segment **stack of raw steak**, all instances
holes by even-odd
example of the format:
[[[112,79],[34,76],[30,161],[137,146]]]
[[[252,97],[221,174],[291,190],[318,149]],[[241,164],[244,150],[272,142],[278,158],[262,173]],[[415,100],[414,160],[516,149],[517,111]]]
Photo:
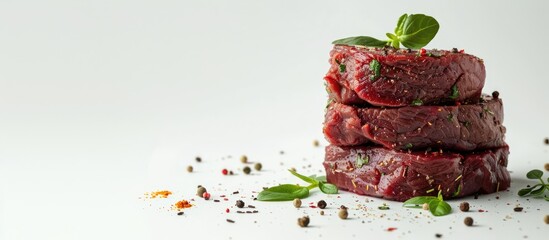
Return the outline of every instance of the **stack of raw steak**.
[[[325,78],[329,99],[323,129],[324,135],[331,145],[327,146],[324,164],[328,181],[342,189],[361,194],[403,201],[415,196],[435,196],[440,192],[446,199],[474,194],[491,193],[507,189],[510,185],[510,177],[506,168],[508,159],[509,149],[503,138],[506,130],[503,124],[503,107],[497,91],[490,96],[481,94],[485,79],[485,68],[482,60],[474,56],[457,51],[425,50],[416,51],[390,48],[371,48],[336,45],[330,54],[330,69]]]

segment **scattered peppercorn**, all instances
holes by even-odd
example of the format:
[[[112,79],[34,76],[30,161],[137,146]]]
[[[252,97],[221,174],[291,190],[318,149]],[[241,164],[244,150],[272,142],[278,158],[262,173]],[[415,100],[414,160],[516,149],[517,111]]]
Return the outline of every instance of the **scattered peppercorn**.
[[[436,238],[441,238],[442,236],[443,235],[438,233],[436,234],[435,235]]]
[[[494,91],[492,92],[492,96],[494,99],[498,99],[499,95],[499,92],[498,91]]]
[[[545,215],[544,220],[545,223],[548,224],[549,224],[549,215]]]
[[[295,208],[300,208],[302,203],[300,199],[299,198],[295,198],[293,201],[293,204]]]
[[[296,168],[294,167],[293,167],[289,169],[293,172],[296,172]]]
[[[226,219],[227,222],[231,223],[235,223],[235,221],[230,219]]]
[[[205,189],[207,188],[202,187],[204,186],[199,186],[197,189],[197,196],[202,197],[203,197],[203,194],[208,191]]]
[[[320,211],[320,215],[324,215],[324,211]]]
[[[201,157],[196,156],[198,157],[195,158],[196,162],[201,162],[202,161]]]
[[[452,48],[452,51],[450,52],[454,53],[458,53],[458,49],[456,48]]]
[[[256,163],[254,164],[254,168],[256,171],[260,171],[262,168],[262,164],[260,163]]]
[[[226,213],[229,213],[230,211],[230,209],[228,208],[226,208]]]
[[[232,170],[230,170],[229,173],[229,175],[233,175],[234,174]]]
[[[321,209],[322,209],[326,208],[327,204],[324,200],[321,200],[317,203],[317,207]]]
[[[464,220],[464,224],[467,226],[472,226],[473,224],[473,218],[469,217],[466,217]]]
[[[469,211],[470,207],[469,203],[467,202],[462,202],[459,207],[459,208],[462,212],[466,212]]]
[[[347,208],[341,208],[338,214],[339,218],[343,219],[347,219],[348,215],[348,213]]]
[[[313,146],[318,147],[319,145],[319,141],[318,140],[314,140],[313,142]]]
[[[247,163],[248,161],[248,159],[246,155],[242,155],[244,156],[241,156],[240,161],[243,163]]]
[[[187,172],[190,172],[188,173],[193,172],[193,168],[190,164],[187,168]]]
[[[429,204],[427,203],[425,203],[422,205],[422,209],[425,210],[429,210]]]
[[[548,145],[549,145],[549,138],[545,138],[544,141],[545,144]]]
[[[228,170],[226,169],[222,169],[222,173],[223,175],[227,175],[228,174]]]
[[[522,212],[523,208],[524,207],[515,207],[513,210],[516,212]]]
[[[245,204],[242,200],[237,200],[235,205],[239,208],[243,208]]]
[[[310,222],[310,220],[308,216],[303,216],[305,217],[298,218],[298,225],[301,227],[307,227]]]
[[[246,174],[249,174],[251,171],[250,167],[247,166],[243,168],[243,172]]]
[[[184,214],[184,212],[178,212],[178,213],[176,214],[180,216]]]
[[[205,200],[209,200],[211,196],[211,194],[207,192],[204,192],[202,196]]]
[[[549,163],[545,163],[544,165],[544,169],[547,171],[549,171]]]
[[[347,209],[347,207],[343,205],[342,206],[341,204],[340,209]]]

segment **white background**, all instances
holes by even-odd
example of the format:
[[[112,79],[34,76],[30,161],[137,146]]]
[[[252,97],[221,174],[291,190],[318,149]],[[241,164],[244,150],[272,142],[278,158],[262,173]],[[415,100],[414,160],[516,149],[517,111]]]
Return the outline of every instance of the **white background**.
[[[25,1],[0,0],[0,239],[144,239],[181,238],[201,232],[223,238],[258,238],[262,235],[244,224],[229,226],[221,224],[223,231],[211,231],[207,223],[226,219],[217,212],[197,224],[198,217],[187,214],[184,223],[164,211],[158,211],[140,198],[146,191],[168,188],[190,198],[197,183],[220,183],[217,161],[221,165],[223,156],[247,154],[265,165],[264,179],[286,178],[288,174],[280,170],[305,159],[319,170],[323,150],[311,148],[312,139],[319,139],[324,145],[321,129],[326,98],[322,78],[328,69],[328,55],[333,39],[357,35],[367,35],[383,38],[386,32],[392,32],[399,16],[404,13],[424,13],[435,17],[441,26],[437,36],[427,47],[446,49],[456,47],[485,59],[487,74],[485,92],[499,91],[505,105],[505,122],[511,153],[509,166],[514,178],[513,187],[519,188],[525,171],[542,166],[549,158],[543,139],[548,136],[549,81],[547,74],[549,4],[545,1],[445,1],[441,0],[359,1]],[[540,219],[549,212],[548,204],[535,199],[538,210],[505,230],[515,232],[532,224],[531,240],[549,232]],[[363,228],[327,227],[314,230],[325,236],[367,236]],[[284,234],[303,234],[293,221],[286,227],[280,217],[270,221],[281,228],[269,228],[269,224],[259,225],[262,231]],[[183,171],[197,154],[211,160],[208,170],[191,177]],[[238,175],[226,184],[250,191],[263,187]],[[461,227],[462,215],[454,214],[451,221],[438,220],[440,226],[454,224]],[[507,202],[523,201],[509,191]],[[494,214],[492,228],[501,223],[501,216]],[[419,231],[409,234],[395,233],[392,237],[411,237]],[[279,149],[289,151],[281,160],[278,154]],[[413,229],[413,225],[400,223],[399,227]],[[256,174],[254,181],[268,183]],[[362,199],[344,193],[346,199]],[[269,216],[265,214],[257,216],[260,220]],[[372,230],[371,234],[388,234]],[[320,237],[315,233],[304,237]],[[423,232],[431,239],[434,234]]]

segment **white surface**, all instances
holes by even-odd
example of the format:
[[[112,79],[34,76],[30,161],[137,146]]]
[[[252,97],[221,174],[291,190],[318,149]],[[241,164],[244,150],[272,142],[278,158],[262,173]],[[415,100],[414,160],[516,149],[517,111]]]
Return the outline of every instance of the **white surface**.
[[[336,237],[433,238],[436,232],[451,240],[466,235],[491,239],[506,237],[540,239],[549,232],[542,219],[549,211],[549,205],[544,201],[516,198],[516,189],[526,184],[523,173],[549,161],[548,147],[541,143],[549,134],[546,65],[549,37],[545,24],[549,19],[547,1],[395,1],[391,3],[376,1],[284,1],[0,1],[0,239],[177,239],[205,235],[222,239],[320,237],[330,239]],[[142,201],[143,192],[166,188],[174,191],[178,197],[190,198],[197,184],[216,186],[214,194],[229,193],[240,188],[243,196],[266,185],[291,180],[283,168],[312,164],[311,173],[319,169],[323,151],[310,147],[312,139],[322,139],[321,126],[326,98],[322,78],[328,67],[327,59],[332,40],[342,37],[365,34],[380,37],[393,29],[397,18],[404,12],[429,14],[436,17],[442,27],[429,48],[462,48],[484,59],[488,76],[484,92],[499,90],[505,103],[507,140],[511,147],[509,169],[514,172],[512,192],[502,192],[498,201],[493,194],[470,203],[489,212],[471,214],[480,225],[466,229],[461,222],[465,214],[457,213],[443,218],[415,217],[417,210],[406,210],[392,202],[386,218],[364,218],[358,209],[356,219],[341,221],[333,216],[319,217],[314,209],[294,210],[287,204],[255,203],[261,214],[237,216],[223,212],[231,203],[199,202],[182,217],[156,207],[168,206],[176,197],[161,201]],[[229,155],[236,157],[241,154],[262,162],[266,170],[259,175],[224,177],[219,174],[221,166],[237,168],[240,163],[220,158]],[[364,202],[364,197],[342,194],[340,199],[330,199],[332,210],[343,203]],[[294,220],[305,213],[312,216],[312,228],[300,229]],[[375,200],[364,213],[382,214],[376,208],[382,201]],[[197,154],[208,160],[199,168],[192,160]],[[185,166],[192,163],[198,169],[196,174],[185,174]],[[524,213],[512,213],[516,201],[525,207]],[[229,216],[238,222],[232,225],[224,221]],[[315,201],[325,196],[317,193],[309,199]],[[398,227],[394,232],[382,231],[387,227]],[[280,158],[278,150],[289,153]],[[376,222],[362,224],[362,219]]]

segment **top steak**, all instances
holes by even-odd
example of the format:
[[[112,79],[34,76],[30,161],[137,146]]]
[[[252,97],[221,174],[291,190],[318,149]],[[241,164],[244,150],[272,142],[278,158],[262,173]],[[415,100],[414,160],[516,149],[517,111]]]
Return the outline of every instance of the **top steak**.
[[[429,50],[424,55],[417,51],[389,48],[369,48],[354,46],[335,45],[330,54],[330,69],[324,78],[330,97],[337,102],[352,105],[368,105],[398,107],[420,102],[426,105],[439,105],[453,102],[474,103],[479,99],[485,80],[485,68],[482,60],[469,54],[438,50]]]

